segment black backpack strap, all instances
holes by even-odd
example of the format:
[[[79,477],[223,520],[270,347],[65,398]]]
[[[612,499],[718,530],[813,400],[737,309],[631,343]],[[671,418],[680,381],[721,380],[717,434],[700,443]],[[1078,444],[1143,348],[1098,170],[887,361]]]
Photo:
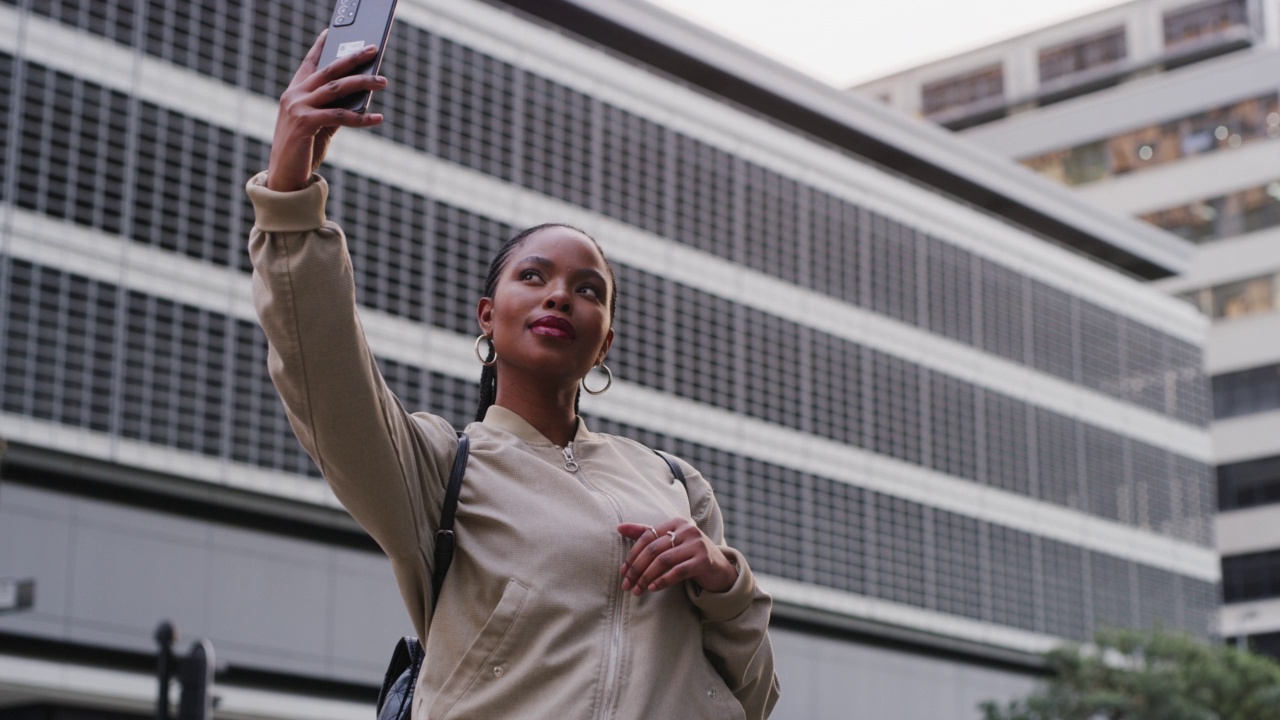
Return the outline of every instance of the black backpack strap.
[[[652,451],[663,459],[669,467],[675,479],[687,488],[687,484],[685,476],[677,460],[672,455],[657,449]]]
[[[441,512],[439,526],[435,538],[434,561],[432,582],[433,612],[453,557],[455,547],[454,522],[461,484],[469,453],[469,437],[459,430],[457,451],[451,471]]]

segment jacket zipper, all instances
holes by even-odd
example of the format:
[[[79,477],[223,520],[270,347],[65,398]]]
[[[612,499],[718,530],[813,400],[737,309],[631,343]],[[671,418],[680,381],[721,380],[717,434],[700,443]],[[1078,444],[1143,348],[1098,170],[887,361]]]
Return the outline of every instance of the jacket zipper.
[[[579,469],[579,465],[574,458],[572,446],[572,441],[570,440],[562,450],[565,458],[565,469],[572,473],[577,473]]]
[[[619,582],[615,582],[611,596],[613,605],[612,614],[612,633],[606,679],[600,711],[597,717],[602,719],[609,716],[618,673],[622,628],[622,613],[623,601]],[[580,467],[574,456],[571,440],[562,448],[566,470],[576,474]],[[621,520],[616,503],[606,493],[605,495],[614,506],[615,512]]]
[[[613,613],[612,638],[608,667],[604,692],[604,699],[599,716],[602,720],[610,715],[614,689],[617,678],[620,650],[623,600],[619,587],[616,587],[613,595],[614,603]]]

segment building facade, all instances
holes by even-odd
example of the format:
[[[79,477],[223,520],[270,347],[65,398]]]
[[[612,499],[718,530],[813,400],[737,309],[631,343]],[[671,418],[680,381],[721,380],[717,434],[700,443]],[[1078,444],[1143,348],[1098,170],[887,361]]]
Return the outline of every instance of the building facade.
[[[682,455],[713,479],[729,534],[775,599],[774,640],[784,695],[775,718],[822,717],[977,718],[977,702],[1025,694],[1041,671],[1036,654],[1064,640],[1087,640],[1098,626],[1170,626],[1210,635],[1218,597],[1201,315],[1137,279],[1183,272],[1191,245],[1126,218],[1098,211],[923,124],[905,124],[883,108],[824,88],[642,3],[402,0],[384,67],[392,86],[375,100],[388,121],[372,132],[342,131],[323,170],[332,187],[329,213],[349,235],[363,321],[384,374],[407,407],[433,410],[462,427],[475,412],[474,312],[490,253],[517,228],[555,219],[591,229],[617,268],[620,296],[609,395],[583,400],[588,423]],[[292,436],[266,372],[266,349],[248,295],[246,178],[265,166],[278,95],[330,12],[329,3],[294,0],[188,3],[18,0],[0,3],[0,81],[10,100],[0,115],[0,339],[0,434],[9,444],[0,484],[0,575],[35,579],[36,608],[0,617],[0,718],[97,718],[151,714],[156,624],[172,619],[184,639],[210,638],[220,662],[221,717],[366,718],[389,648],[409,627],[385,559],[342,511]]]
[[[1280,658],[1280,371],[1280,171],[1275,160],[1280,128],[1280,4],[1273,1],[1217,0],[1209,2],[1138,0],[961,56],[870,83],[861,89],[904,109],[962,130],[966,138],[1069,186],[1097,206],[1136,217],[1197,243],[1190,270],[1157,286],[1194,304],[1213,321],[1206,353],[1207,373],[1212,376],[1213,436],[1218,492],[1217,545],[1223,557],[1224,599],[1220,632],[1226,638]],[[982,67],[1008,80],[1004,87],[967,102],[938,100],[963,94],[939,92]]]
[[[1196,306],[1214,322],[1205,358],[1213,389],[1213,436],[1220,510],[1216,533],[1224,576],[1221,633],[1227,638],[1280,657],[1280,441],[1280,243],[1280,173],[1275,164],[1276,138],[1280,138],[1280,103],[1275,79],[1280,71],[1280,5],[1272,1],[1217,0],[1206,3],[1140,0],[873,83],[862,88],[909,112],[917,102],[924,116],[960,129],[971,140],[1073,188],[1094,205],[1141,219],[1198,244],[1189,272],[1156,285]],[[1009,85],[968,103],[927,100],[980,66],[1009,79]]]

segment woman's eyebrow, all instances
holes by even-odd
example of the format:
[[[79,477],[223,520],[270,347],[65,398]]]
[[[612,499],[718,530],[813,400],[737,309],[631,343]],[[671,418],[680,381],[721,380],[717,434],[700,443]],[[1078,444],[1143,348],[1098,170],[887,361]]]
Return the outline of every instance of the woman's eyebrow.
[[[545,269],[555,267],[555,262],[545,256],[535,255],[531,255],[523,258],[514,265],[521,265],[519,266],[532,265]],[[605,282],[605,278],[604,274],[595,268],[588,267],[584,267],[571,271],[577,275],[588,275],[600,282]]]
[[[605,276],[599,271],[594,268],[586,267],[574,271],[574,275],[587,275],[592,279],[603,284],[607,284],[605,281]]]
[[[548,268],[554,266],[554,262],[547,257],[536,255],[530,255],[520,260],[517,264],[521,265],[530,264],[544,268]]]

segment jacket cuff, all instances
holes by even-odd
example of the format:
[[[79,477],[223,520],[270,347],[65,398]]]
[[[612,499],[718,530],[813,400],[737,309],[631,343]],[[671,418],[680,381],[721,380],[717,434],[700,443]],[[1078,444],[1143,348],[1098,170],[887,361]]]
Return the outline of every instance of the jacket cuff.
[[[266,185],[267,176],[265,170],[251,178],[246,185],[246,191],[254,207],[256,227],[265,232],[305,232],[320,228],[326,220],[324,211],[328,192],[327,182],[319,174],[312,174],[306,187],[297,191],[282,192],[269,189]]]
[[[700,611],[705,620],[711,622],[722,622],[738,616],[750,606],[755,596],[754,578],[743,556],[735,549],[722,546],[721,549],[738,570],[738,577],[732,586],[724,592],[712,592],[702,589],[692,582],[685,582],[686,592],[690,600]]]

